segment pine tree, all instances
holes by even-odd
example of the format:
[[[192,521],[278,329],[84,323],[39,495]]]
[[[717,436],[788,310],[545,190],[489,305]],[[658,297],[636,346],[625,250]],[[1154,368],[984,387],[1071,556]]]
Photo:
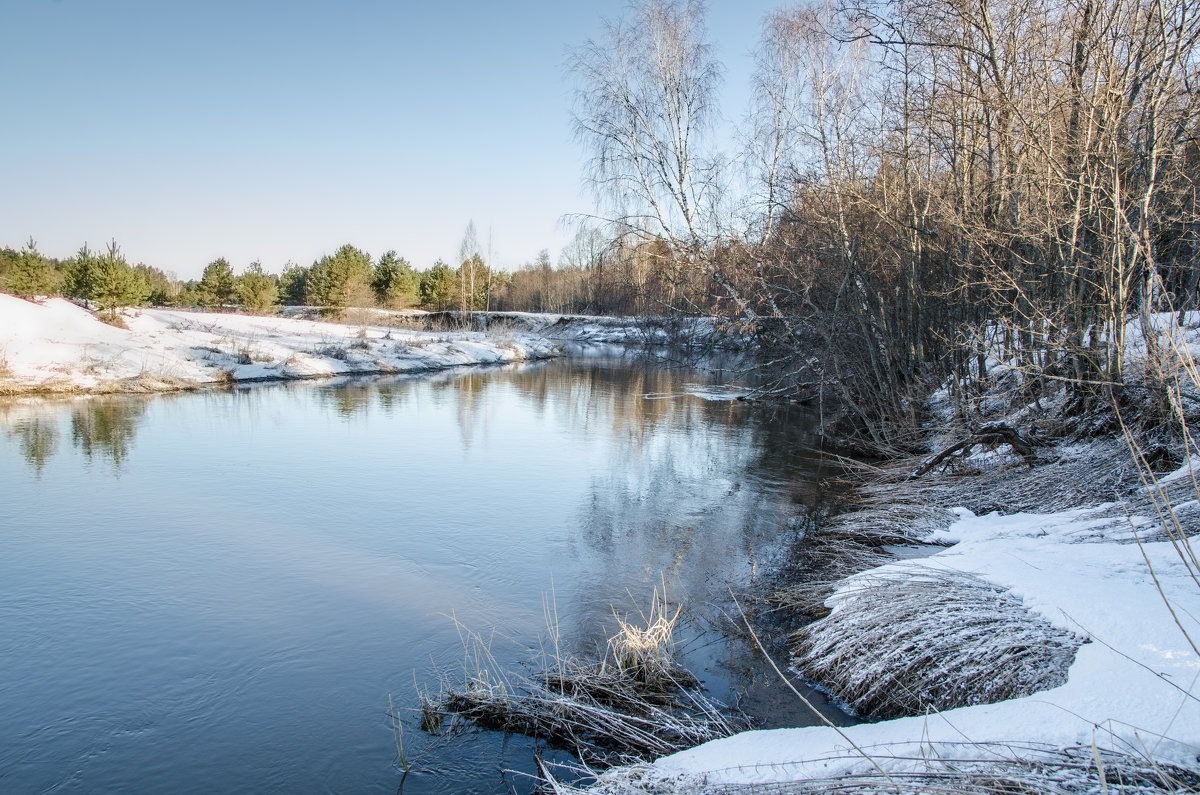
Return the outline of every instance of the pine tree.
[[[300,306],[306,303],[306,285],[309,269],[290,262],[284,268],[278,280],[278,293],[281,303],[291,306]]]
[[[69,263],[65,291],[69,295],[89,302],[98,311],[109,318],[115,318],[117,308],[145,303],[150,293],[150,285],[145,276],[129,266],[115,241],[111,241],[104,254],[98,255],[90,251],[85,244]]]
[[[58,291],[61,280],[48,259],[38,252],[32,239],[16,256],[8,270],[3,283],[6,290],[14,294],[25,297],[32,297],[42,295],[52,295]]]
[[[331,314],[337,314],[348,307],[357,306],[369,306],[374,302],[371,288],[372,270],[370,258],[367,253],[347,244],[338,249],[332,256],[326,256],[314,263],[309,271],[305,284],[306,299],[310,305],[319,306]]]
[[[372,286],[377,302],[382,306],[393,308],[405,308],[414,305],[418,301],[419,277],[406,260],[398,256],[395,251],[389,251],[381,256],[373,271]]]
[[[419,285],[419,293],[422,306],[435,310],[443,311],[454,307],[458,299],[458,281],[455,272],[444,261],[438,260],[431,269],[422,274]]]
[[[225,258],[218,258],[209,263],[205,268],[197,288],[197,295],[201,304],[206,307],[215,308],[235,303],[238,298],[237,283],[231,266]]]
[[[236,291],[243,309],[248,312],[256,314],[262,314],[273,313],[279,302],[278,288],[276,278],[263,272],[261,264],[256,261],[250,264],[236,282]]]

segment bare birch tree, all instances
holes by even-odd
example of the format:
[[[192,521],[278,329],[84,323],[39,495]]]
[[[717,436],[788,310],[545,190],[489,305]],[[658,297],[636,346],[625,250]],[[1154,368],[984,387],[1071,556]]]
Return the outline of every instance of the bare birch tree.
[[[679,286],[689,279],[688,271],[698,269],[716,282],[742,313],[751,309],[738,290],[707,254],[719,238],[723,194],[719,159],[705,141],[717,114],[715,95],[722,73],[705,33],[705,5],[698,0],[642,0],[634,5],[632,19],[607,21],[602,39],[585,43],[570,58],[570,68],[578,82],[574,115],[576,134],[590,153],[587,178],[608,219],[647,243],[657,240],[664,242],[669,252],[659,269],[678,271],[666,276],[667,301],[678,308]]]

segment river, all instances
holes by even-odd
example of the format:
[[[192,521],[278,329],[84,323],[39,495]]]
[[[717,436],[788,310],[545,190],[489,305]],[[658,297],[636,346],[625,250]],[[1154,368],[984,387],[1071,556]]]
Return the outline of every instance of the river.
[[[562,636],[575,652],[592,650],[621,614],[648,608],[653,587],[665,582],[669,600],[687,605],[679,633],[682,658],[719,699],[743,697],[748,710],[771,722],[783,688],[762,692],[760,663],[712,627],[730,586],[743,589],[800,530],[798,520],[820,497],[821,458],[811,451],[813,426],[807,415],[730,400],[739,379],[729,372],[621,359],[583,359],[413,377],[268,385],[164,396],[9,401],[0,404],[0,786],[4,792],[503,792],[528,789],[535,741],[479,731],[434,738],[419,731],[418,692],[462,675],[462,627],[486,633],[498,662],[518,669],[546,635],[546,603],[556,611]],[[388,697],[400,718],[408,775],[400,768]]]

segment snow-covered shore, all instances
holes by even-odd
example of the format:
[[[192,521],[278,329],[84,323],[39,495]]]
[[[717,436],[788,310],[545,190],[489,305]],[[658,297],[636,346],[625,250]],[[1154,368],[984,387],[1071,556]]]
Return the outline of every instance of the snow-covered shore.
[[[1200,662],[1183,631],[1200,640],[1200,589],[1169,542],[1129,543],[1129,535],[1106,539],[1103,530],[1124,522],[1107,511],[1078,509],[1055,513],[977,516],[961,508],[956,523],[929,540],[955,543],[930,558],[898,561],[847,580],[831,600],[834,608],[866,579],[904,572],[918,576],[922,566],[968,572],[1010,589],[1030,608],[1053,624],[1089,639],[1078,651],[1064,686],[1022,698],[840,729],[817,727],[743,733],[664,758],[637,775],[647,781],[672,782],[676,791],[702,791],[706,786],[756,784],[874,773],[878,764],[890,772],[922,770],[931,759],[1021,755],[1021,746],[1090,747],[1148,757],[1196,768],[1200,751]],[[1133,521],[1145,528],[1154,519],[1134,516]]]
[[[313,320],[160,309],[128,310],[120,317],[127,329],[104,324],[83,308],[59,297],[36,303],[0,293],[0,394],[69,392],[159,391],[251,380],[282,380],[351,374],[412,372],[467,365],[498,364],[563,355],[563,342],[539,334],[517,331],[487,333],[458,331],[426,332],[380,325],[321,322]]]
[[[1021,698],[842,728],[824,726],[744,732],[665,757],[654,763],[607,771],[589,791],[602,793],[817,792],[856,782],[857,791],[905,791],[955,791],[945,775],[971,764],[1000,766],[1017,762],[1023,770],[1035,769],[1046,753],[1075,748],[1080,776],[1091,783],[1078,790],[1059,783],[1065,791],[1150,791],[1121,789],[1118,772],[1104,780],[1095,771],[1119,756],[1155,765],[1172,763],[1200,776],[1200,661],[1193,643],[1200,642],[1200,586],[1177,546],[1166,540],[1136,542],[1138,538],[1162,538],[1162,522],[1153,510],[1127,515],[1122,504],[1105,504],[1056,512],[976,515],[962,507],[948,529],[933,531],[926,541],[950,545],[930,557],[901,559],[844,580],[828,602],[834,614],[873,583],[926,576],[929,570],[967,573],[1007,589],[1036,615],[1084,640],[1061,686]],[[1197,507],[1192,473],[1200,464],[1199,457],[1159,482],[1170,485],[1174,506],[1186,526],[1192,524]]]
[[[1200,456],[1190,440],[1183,464],[1174,473],[1153,476],[1120,439],[1093,438],[1061,443],[1038,454],[1044,463],[1030,469],[991,450],[970,459],[974,475],[930,475],[905,505],[878,499],[868,524],[898,507],[954,516],[934,527],[908,520],[910,539],[941,546],[930,556],[903,556],[840,581],[826,602],[832,622],[857,609],[858,626],[872,623],[884,641],[866,658],[852,654],[836,662],[852,676],[904,688],[903,677],[890,677],[924,652],[907,628],[887,624],[888,606],[881,597],[869,603],[872,588],[948,576],[968,578],[1001,588],[1010,606],[1015,598],[1024,612],[1081,641],[1060,685],[1019,697],[842,728],[827,726],[742,732],[642,765],[606,771],[589,791],[604,793],[860,792],[999,791],[1096,792],[1197,791],[1200,787],[1200,565],[1191,540],[1200,530]],[[1155,318],[1160,346],[1181,364],[1181,391],[1194,395],[1198,385],[1191,363],[1200,359],[1200,319],[1190,312],[1182,327],[1170,315]],[[950,600],[929,607],[924,630],[932,636],[955,634],[954,624],[985,626]],[[978,669],[965,673],[942,663],[943,680],[982,690]],[[944,412],[933,429],[936,450],[953,440],[955,422]],[[1140,326],[1128,331],[1129,357],[1140,362],[1146,357]],[[968,639],[984,657],[988,635]],[[992,360],[993,375],[1003,377],[1008,364]],[[1028,407],[1007,417],[1028,421]],[[903,487],[876,494],[904,494]]]

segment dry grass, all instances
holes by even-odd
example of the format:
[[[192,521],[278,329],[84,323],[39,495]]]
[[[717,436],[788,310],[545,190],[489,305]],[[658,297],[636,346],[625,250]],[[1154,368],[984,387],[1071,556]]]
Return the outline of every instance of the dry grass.
[[[555,651],[541,655],[540,670],[529,676],[506,673],[495,661],[488,643],[476,633],[464,634],[467,657],[463,684],[453,686],[444,682],[438,696],[422,695],[423,728],[440,734],[448,719],[462,719],[478,727],[540,737],[567,749],[589,764],[606,765],[652,759],[735,733],[744,727],[700,691],[698,680],[675,663],[673,633],[680,610],[671,611],[656,590],[651,610],[641,624],[617,617],[619,629],[608,640],[605,656],[599,661],[583,661],[559,651],[556,626],[550,626]]]
[[[797,550],[790,581],[771,596],[770,602],[810,618],[822,618],[830,612],[824,603],[843,579],[889,562],[894,558],[884,547],[922,544],[936,531],[946,529],[957,517],[930,498],[930,490],[939,490],[926,482],[904,481],[912,461],[903,461],[885,469],[873,469],[854,494],[855,503],[848,510],[817,523],[807,531]]]
[[[93,317],[102,323],[109,325],[116,328],[128,331],[129,327],[124,318],[116,309],[111,311],[98,311],[92,312]]]
[[[820,682],[861,715],[886,718],[921,714],[1024,696],[1064,684],[1069,666],[1082,639],[1052,625],[1028,611],[1021,600],[1004,589],[969,574],[922,567],[891,575],[861,576],[838,593],[839,604],[829,616],[800,630],[794,637],[797,669],[806,677]]]
[[[607,639],[606,655],[599,665],[599,673],[613,671],[621,678],[640,683],[649,689],[670,689],[682,683],[693,684],[689,674],[678,667],[674,660],[674,628],[683,606],[677,606],[672,614],[664,597],[657,588],[653,595],[649,615],[641,615],[642,623],[637,623],[614,614],[619,630]]]
[[[1200,773],[1173,765],[1155,762],[1137,754],[1102,750],[1095,747],[1056,748],[1023,744],[979,744],[939,745],[935,751],[907,757],[886,753],[872,757],[886,769],[886,775],[868,765],[859,769],[853,764],[860,758],[828,759],[832,767],[852,767],[851,771],[793,781],[717,784],[704,777],[664,773],[648,765],[636,765],[599,774],[585,785],[574,786],[558,782],[547,774],[543,790],[558,795],[585,793],[596,795],[808,795],[818,793],[890,793],[894,795],[932,795],[936,793],[975,793],[982,795],[1148,795],[1152,793],[1195,793],[1200,791]]]
[[[818,619],[828,615],[830,611],[825,602],[835,591],[841,581],[848,577],[887,563],[892,559],[885,551],[851,539],[816,535],[807,539],[802,552],[800,579],[789,584],[772,594],[769,601],[776,606],[784,608],[806,618]]]

